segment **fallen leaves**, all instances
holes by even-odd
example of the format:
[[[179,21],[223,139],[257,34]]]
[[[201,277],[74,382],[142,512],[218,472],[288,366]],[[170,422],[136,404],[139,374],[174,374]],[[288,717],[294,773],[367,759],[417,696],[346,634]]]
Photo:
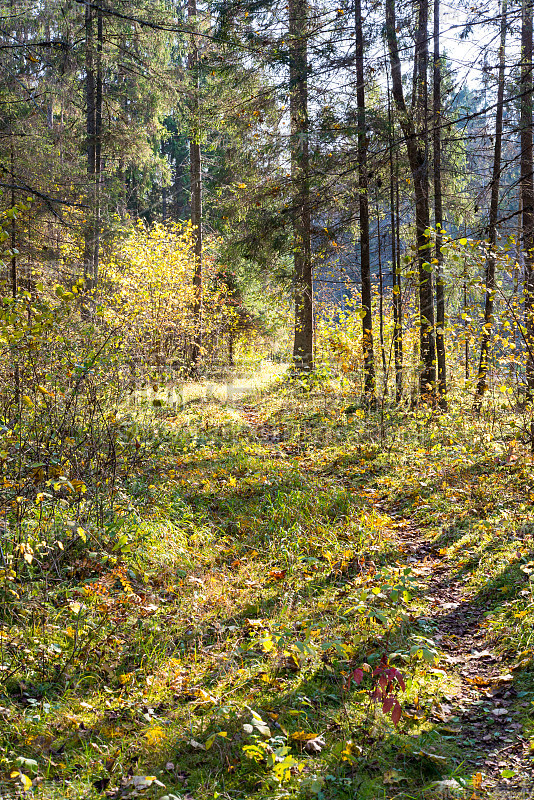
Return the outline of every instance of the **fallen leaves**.
[[[321,736],[316,737],[311,739],[308,739],[304,745],[304,749],[311,755],[316,755],[320,754],[326,745],[325,739]]]
[[[394,785],[398,784],[402,782],[408,782],[408,778],[403,775],[396,769],[391,769],[383,774],[382,778],[382,782],[386,785]]]

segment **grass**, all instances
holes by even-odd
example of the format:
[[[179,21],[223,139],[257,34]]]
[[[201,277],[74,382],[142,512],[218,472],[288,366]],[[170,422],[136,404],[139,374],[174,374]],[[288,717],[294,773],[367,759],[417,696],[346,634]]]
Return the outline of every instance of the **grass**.
[[[35,586],[35,600],[3,631],[3,665],[9,667],[0,701],[0,768],[8,796],[19,796],[27,775],[34,796],[45,798],[148,797],[212,798],[279,797],[432,799],[457,789],[457,796],[474,797],[464,741],[436,717],[437,704],[456,690],[458,677],[441,656],[428,612],[424,565],[410,559],[407,540],[427,539],[449,569],[487,608],[484,626],[512,667],[522,698],[532,697],[534,527],[530,522],[532,493],[531,460],[517,437],[514,413],[501,409],[498,417],[473,418],[458,401],[446,415],[392,408],[367,410],[327,381],[305,392],[282,380],[276,389],[255,396],[243,413],[214,401],[193,403],[177,413],[159,410],[122,421],[146,447],[146,456],[123,468],[116,498],[116,529],[107,532],[114,545],[103,549],[73,534],[60,580],[47,587]],[[393,678],[390,693],[404,709],[398,726],[371,695],[379,679],[372,676],[384,656],[401,674],[406,690]],[[353,672],[365,665],[363,675],[360,683]],[[526,712],[525,730],[534,734]]]

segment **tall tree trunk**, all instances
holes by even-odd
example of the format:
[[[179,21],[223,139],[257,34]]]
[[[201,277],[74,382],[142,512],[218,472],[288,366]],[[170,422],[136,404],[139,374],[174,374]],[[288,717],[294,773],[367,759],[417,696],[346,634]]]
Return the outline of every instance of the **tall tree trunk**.
[[[390,177],[390,220],[391,242],[391,268],[392,290],[393,330],[393,339],[395,374],[395,392],[396,402],[400,402],[402,395],[402,364],[400,359],[399,344],[399,339],[401,332],[399,329],[399,311],[400,287],[398,282],[396,244],[396,224],[395,201],[395,176],[393,162],[391,127],[390,127],[389,157]],[[388,114],[391,126],[391,118],[389,106],[389,86],[388,88]]]
[[[419,378],[419,392],[421,399],[433,400],[435,396],[435,355],[434,314],[431,267],[428,262],[428,249],[429,207],[426,108],[427,84],[426,77],[428,62],[428,11],[427,0],[419,0],[418,25],[416,39],[414,74],[417,80],[414,88],[415,106],[415,115],[409,113],[405,102],[397,38],[394,0],[386,0],[386,29],[392,77],[392,92],[406,144],[415,195],[416,242],[419,279],[420,347],[421,364]]]
[[[93,263],[93,289],[97,287],[99,268],[99,255],[102,219],[101,214],[102,155],[102,136],[103,132],[102,125],[103,117],[102,113],[103,99],[103,17],[102,10],[97,8],[97,44],[96,67],[95,106],[95,146],[94,150],[95,164],[95,175],[94,179],[95,195],[95,229]]]
[[[194,373],[198,372],[202,349],[203,323],[202,261],[203,253],[202,208],[202,162],[200,138],[200,60],[196,37],[192,34],[188,58],[188,67],[192,80],[192,85],[190,151],[191,214],[191,221],[193,229],[194,253],[195,266],[193,279],[194,297],[192,313],[194,329],[192,348],[192,368]],[[196,0],[188,0],[188,20],[191,26],[195,24],[197,12]]]
[[[362,320],[364,375],[364,392],[367,397],[374,398],[376,389],[375,368],[373,346],[372,313],[372,292],[371,279],[368,189],[367,146],[368,141],[366,125],[363,24],[361,4],[361,0],[355,0],[356,73],[357,87],[357,108],[358,130],[357,140],[359,211],[360,235],[360,257],[363,316]]]
[[[434,177],[434,214],[436,234],[435,245],[437,266],[436,271],[436,344],[437,368],[437,397],[440,407],[446,409],[447,405],[446,352],[445,347],[445,285],[443,271],[442,236],[443,222],[441,172],[441,68],[440,45],[440,0],[434,0],[434,25],[433,36],[434,42],[433,65],[433,155]]]
[[[533,111],[532,107],[533,97],[533,11],[529,0],[522,0],[521,65],[521,80],[520,143],[521,147],[520,168],[521,173],[520,177],[521,189],[524,257],[524,288],[526,363],[527,398],[530,403],[534,400],[534,191],[533,168]]]
[[[383,377],[383,397],[387,396],[388,389],[387,384],[388,376],[384,337],[384,288],[382,262],[381,232],[380,219],[380,211],[378,195],[378,190],[377,188],[376,199],[377,231],[378,257],[379,297],[378,295],[379,307],[379,339]]]
[[[293,356],[294,368],[299,371],[309,371],[314,369],[313,336],[313,285],[311,247],[311,230],[309,146],[308,99],[307,78],[308,69],[307,56],[308,25],[306,0],[289,0],[288,11],[289,20],[290,72],[291,163],[291,171],[294,195],[293,202],[294,267],[295,275],[295,322]]]
[[[18,293],[18,276],[17,253],[16,218],[14,213],[11,220],[11,287],[12,297],[15,301]],[[14,403],[18,407],[20,400],[20,366],[16,348],[14,348],[14,361],[13,365],[14,377]],[[15,168],[15,152],[13,130],[10,131],[10,157],[11,179],[14,184]],[[15,207],[16,201],[15,186],[11,187],[11,207],[13,211]]]
[[[470,347],[469,316],[469,310],[467,284],[467,261],[464,257],[463,280],[463,306],[464,332],[464,375],[466,384],[470,377]],[[464,228],[464,234],[466,232]]]
[[[86,139],[88,190],[87,215],[84,232],[84,276],[86,293],[90,295],[94,289],[95,265],[94,261],[96,245],[99,233],[98,229],[97,198],[96,180],[97,170],[96,155],[97,151],[96,108],[96,85],[94,43],[94,34],[93,30],[95,11],[91,5],[87,4],[85,8],[85,59]],[[90,316],[93,303],[91,298],[85,297],[83,310],[85,316]]]
[[[165,222],[167,218],[167,187],[164,185],[162,185],[161,190],[161,201],[162,209],[161,211],[162,221]],[[161,153],[162,158],[166,160],[167,153],[166,152],[166,140],[162,138],[160,143]]]
[[[485,303],[483,331],[481,345],[477,384],[474,403],[474,409],[478,414],[481,408],[482,398],[487,389],[488,355],[492,331],[495,287],[495,253],[500,185],[501,159],[503,124],[503,106],[505,82],[505,56],[507,13],[507,0],[503,0],[501,12],[501,19],[498,82],[494,148],[492,178],[488,228],[489,250],[486,262],[485,287]]]
[[[395,267],[396,277],[396,290],[394,294],[394,305],[396,308],[396,324],[397,328],[396,343],[396,396],[397,402],[401,402],[403,391],[403,357],[404,353],[403,342],[403,306],[401,260],[401,250],[400,227],[401,223],[400,206],[399,169],[398,153],[395,162],[395,185],[396,245],[396,263]],[[393,170],[393,163],[391,167]]]

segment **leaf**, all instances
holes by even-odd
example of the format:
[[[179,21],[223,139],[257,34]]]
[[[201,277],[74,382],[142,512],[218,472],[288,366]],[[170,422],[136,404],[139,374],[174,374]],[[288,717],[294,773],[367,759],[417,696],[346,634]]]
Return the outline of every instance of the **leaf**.
[[[304,741],[304,742],[318,738],[318,734],[305,731],[296,731],[290,734],[290,738],[296,741]]]
[[[511,769],[502,769],[500,773],[502,778],[511,778],[515,776],[516,772],[515,770]]]
[[[409,780],[397,770],[393,769],[388,771],[383,774],[382,779],[383,783],[387,785],[392,785],[400,783],[404,781],[408,781]]]
[[[360,668],[358,668],[353,671],[352,675],[354,682],[358,685],[360,684],[363,678],[364,674],[364,670]]]
[[[416,750],[418,751],[413,751],[413,755],[419,757],[428,759],[434,763],[441,766],[445,766],[447,763],[447,759],[445,756],[441,756],[435,753],[429,751],[423,750]]]
[[[393,697],[387,697],[384,701],[382,707],[382,711],[384,714],[388,714],[392,709],[395,703],[395,698]]]
[[[323,749],[326,745],[325,739],[321,736],[316,737],[316,738],[308,740],[304,746],[304,749],[310,754],[319,754]]]
[[[155,776],[130,776],[126,782],[125,786],[132,786],[136,789],[142,790],[147,789],[154,785],[165,789],[165,785],[158,780]]]
[[[459,239],[459,244],[463,246],[467,245],[468,241],[467,238],[463,237]]]
[[[460,783],[454,779],[445,779],[447,780],[437,781],[431,785],[433,790],[437,797],[449,798],[455,794],[459,794],[464,792],[464,789]]]
[[[402,710],[400,704],[396,702],[391,713],[391,718],[395,726],[397,726],[401,718],[402,714]]]
[[[33,775],[38,771],[39,765],[34,758],[24,758],[24,756],[19,756],[15,760],[19,766],[29,772]]]
[[[201,743],[193,739],[191,739],[190,741],[189,739],[189,744],[195,749],[205,750],[205,746]]]
[[[254,727],[257,729],[260,734],[269,738],[271,737],[271,732],[269,727],[265,724],[255,723]]]
[[[32,788],[32,781],[28,776],[23,773],[20,773],[19,777],[23,787],[24,791],[27,792]]]

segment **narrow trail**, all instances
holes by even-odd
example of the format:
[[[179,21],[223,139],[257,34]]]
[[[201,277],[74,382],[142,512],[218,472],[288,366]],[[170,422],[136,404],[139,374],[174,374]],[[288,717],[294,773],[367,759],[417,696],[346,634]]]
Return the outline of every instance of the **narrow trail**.
[[[481,786],[476,796],[496,800],[529,800],[534,797],[534,763],[528,737],[524,737],[521,717],[532,704],[528,699],[522,700],[514,685],[513,666],[505,662],[496,647],[497,642],[489,638],[484,627],[484,606],[478,597],[467,592],[462,580],[451,574],[451,567],[440,553],[414,529],[406,528],[399,537],[408,564],[426,586],[420,593],[428,604],[427,616],[429,635],[441,653],[448,673],[454,677],[456,688],[444,697],[446,702],[434,703],[430,720],[443,725],[442,730],[456,736],[465,749],[464,772],[482,775]]]

